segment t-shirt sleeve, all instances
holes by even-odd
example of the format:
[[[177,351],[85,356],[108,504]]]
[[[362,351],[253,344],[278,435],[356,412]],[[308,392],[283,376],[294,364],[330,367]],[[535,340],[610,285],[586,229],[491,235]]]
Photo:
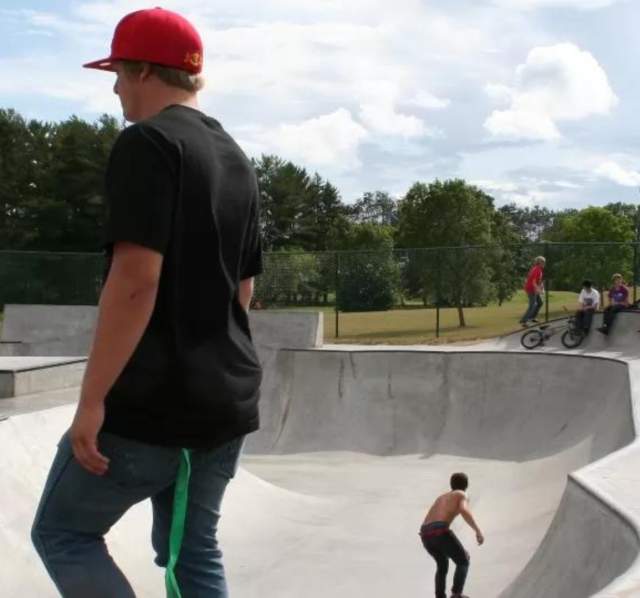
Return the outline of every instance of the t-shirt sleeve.
[[[241,280],[247,279],[261,274],[263,270],[262,247],[260,229],[260,211],[259,192],[256,183],[254,191],[247,230],[245,237],[245,243],[241,268]]]
[[[171,235],[173,211],[177,192],[177,181],[173,166],[166,151],[161,148],[159,141],[153,138],[151,132],[146,130],[140,125],[132,125],[121,133],[114,146],[109,161],[106,178],[106,192],[108,213],[105,234],[105,241],[108,247],[117,242],[129,242],[143,246],[164,254],[168,246]]]

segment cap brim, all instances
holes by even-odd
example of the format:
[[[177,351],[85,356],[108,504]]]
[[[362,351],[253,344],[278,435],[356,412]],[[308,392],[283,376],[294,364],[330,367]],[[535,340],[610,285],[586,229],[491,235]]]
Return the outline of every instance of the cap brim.
[[[88,68],[101,70],[108,71],[115,71],[113,58],[109,57],[106,58],[90,62],[82,65],[84,68]]]

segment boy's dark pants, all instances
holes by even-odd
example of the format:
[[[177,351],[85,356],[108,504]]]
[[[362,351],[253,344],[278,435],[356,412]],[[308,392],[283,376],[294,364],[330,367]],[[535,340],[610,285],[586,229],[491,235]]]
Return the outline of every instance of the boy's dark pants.
[[[618,312],[623,311],[627,309],[624,305],[610,305],[604,310],[603,317],[603,326],[607,331],[610,330],[617,316]]]
[[[438,564],[435,579],[436,598],[446,598],[446,580],[450,558],[456,565],[452,590],[453,594],[462,594],[470,563],[469,556],[461,543],[452,531],[447,526],[435,527],[433,525],[421,527],[420,535],[424,547]]]
[[[584,310],[578,310],[576,313],[576,323],[578,327],[582,329],[585,333],[589,332],[591,327],[594,313],[594,309],[586,309]]]

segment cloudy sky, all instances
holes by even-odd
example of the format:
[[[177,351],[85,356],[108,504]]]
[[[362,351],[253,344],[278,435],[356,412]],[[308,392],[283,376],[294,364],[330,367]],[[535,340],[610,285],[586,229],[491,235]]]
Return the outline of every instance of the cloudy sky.
[[[249,154],[276,153],[321,174],[337,186],[348,203],[365,191],[380,189],[401,197],[413,182],[461,176],[493,194],[499,205],[508,202],[561,208],[640,200],[640,38],[640,0],[315,0],[179,0],[163,2],[162,7],[181,12],[196,24],[204,38],[207,86],[200,103],[234,135]],[[125,13],[152,5],[120,0],[98,2],[29,0],[3,0],[0,10],[0,107],[12,107],[31,118],[55,120],[74,114],[90,120],[105,112],[119,116],[119,102],[112,92],[113,75],[80,69],[80,63],[107,56],[113,27]]]

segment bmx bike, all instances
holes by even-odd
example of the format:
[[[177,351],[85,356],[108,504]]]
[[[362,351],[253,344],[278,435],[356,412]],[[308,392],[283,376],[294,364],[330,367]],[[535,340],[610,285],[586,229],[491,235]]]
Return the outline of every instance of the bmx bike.
[[[578,347],[583,341],[586,336],[585,332],[577,323],[575,316],[571,316],[564,320],[555,322],[551,322],[537,326],[524,332],[521,336],[520,341],[522,346],[526,349],[531,350],[543,345],[550,339],[557,334],[561,333],[561,342],[563,346],[570,349]]]

